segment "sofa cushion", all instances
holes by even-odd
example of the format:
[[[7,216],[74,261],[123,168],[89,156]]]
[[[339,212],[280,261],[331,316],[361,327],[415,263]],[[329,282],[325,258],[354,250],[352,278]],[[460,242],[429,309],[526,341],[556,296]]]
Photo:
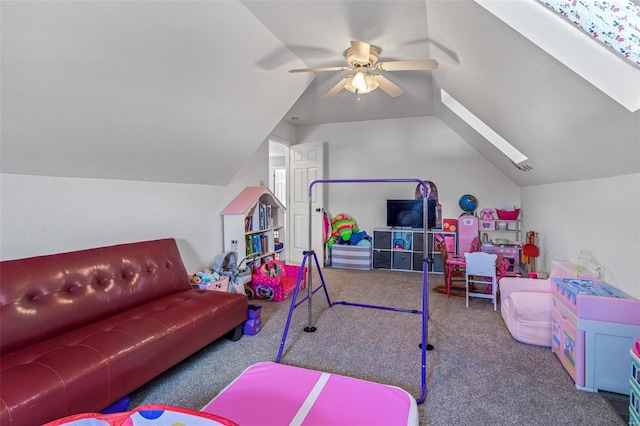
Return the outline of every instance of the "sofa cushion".
[[[3,261],[0,270],[1,321],[0,328],[0,353],[4,354],[122,312],[156,299],[184,290],[192,288],[175,241],[171,239],[164,239],[105,247],[15,260]]]

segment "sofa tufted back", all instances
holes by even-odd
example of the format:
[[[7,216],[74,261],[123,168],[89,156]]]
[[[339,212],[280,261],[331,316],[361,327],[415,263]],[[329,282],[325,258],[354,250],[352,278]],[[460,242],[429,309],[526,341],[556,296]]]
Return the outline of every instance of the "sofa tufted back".
[[[28,345],[66,332],[166,295],[191,288],[175,239],[162,239],[42,256],[0,262],[0,354],[8,353]]]

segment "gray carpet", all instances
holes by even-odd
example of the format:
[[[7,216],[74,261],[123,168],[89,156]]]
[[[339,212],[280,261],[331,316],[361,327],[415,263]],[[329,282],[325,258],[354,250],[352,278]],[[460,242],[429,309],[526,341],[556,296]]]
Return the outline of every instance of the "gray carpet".
[[[492,304],[485,299],[472,299],[469,309],[465,307],[465,300],[429,291],[429,341],[436,349],[427,353],[427,399],[419,407],[420,425],[620,425],[624,423],[613,407],[600,395],[577,390],[551,349],[523,344],[514,340],[506,328],[499,312],[494,312]],[[306,302],[295,310],[281,363],[329,372],[401,387],[418,398],[421,388],[420,315],[398,312],[339,305],[329,308],[321,290],[313,296],[313,324],[318,331],[309,334],[302,330],[308,323],[308,311]],[[262,305],[262,329],[256,336],[244,336],[237,342],[220,339],[131,394],[131,408],[151,402],[200,409],[247,367],[259,361],[275,361],[291,300],[282,303],[253,301]],[[422,274],[418,273],[377,270],[365,271],[325,268],[323,272],[332,302],[345,301],[420,310]],[[429,275],[429,286],[442,285],[442,275]],[[313,281],[314,287],[320,284],[316,271]],[[252,395],[247,395],[248,408]]]

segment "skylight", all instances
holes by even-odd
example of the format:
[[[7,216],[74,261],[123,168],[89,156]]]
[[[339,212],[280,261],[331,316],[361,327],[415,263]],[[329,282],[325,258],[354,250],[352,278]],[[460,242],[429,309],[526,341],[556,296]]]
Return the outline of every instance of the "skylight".
[[[623,58],[610,47],[588,39],[584,32],[552,9],[543,5],[537,0],[506,1],[502,0],[473,0],[478,4],[510,26],[620,104],[632,112],[640,110],[640,68],[631,61]],[[564,3],[578,3],[582,1],[610,5],[611,1],[581,0],[565,0]],[[638,44],[630,50],[638,50]],[[631,22],[631,26],[639,26]]]
[[[491,143],[512,161],[516,166],[527,160],[528,158],[471,112],[443,89],[441,89],[441,102],[455,113]]]
[[[575,25],[588,35],[606,45],[636,66],[640,66],[640,6],[626,0],[582,0],[578,1],[556,0],[537,0],[547,6]]]

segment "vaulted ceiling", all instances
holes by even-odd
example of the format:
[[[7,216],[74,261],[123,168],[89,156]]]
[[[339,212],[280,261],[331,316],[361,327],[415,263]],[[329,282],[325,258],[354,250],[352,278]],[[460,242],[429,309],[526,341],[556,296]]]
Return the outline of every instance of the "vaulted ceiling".
[[[484,3],[509,3],[497,0],[425,1],[225,1],[135,2],[44,2],[3,1],[1,6],[2,172],[9,173],[225,185],[282,119],[298,126],[348,121],[436,115],[520,186],[640,173],[640,110],[629,110],[562,61],[490,11]],[[321,98],[345,73],[289,74],[288,69],[342,65],[350,40],[366,41],[380,49],[380,61],[436,58],[441,66],[435,71],[390,72],[386,75],[406,92],[395,99],[378,90],[358,98],[345,90],[329,100]],[[440,101],[441,88],[530,158],[531,172],[522,172]],[[632,66],[616,58],[604,73],[613,79]],[[596,42],[581,34],[574,51],[590,56]],[[640,98],[640,69],[634,67],[625,82]],[[598,45],[604,55],[615,55]],[[533,0],[515,2],[532,6]]]

